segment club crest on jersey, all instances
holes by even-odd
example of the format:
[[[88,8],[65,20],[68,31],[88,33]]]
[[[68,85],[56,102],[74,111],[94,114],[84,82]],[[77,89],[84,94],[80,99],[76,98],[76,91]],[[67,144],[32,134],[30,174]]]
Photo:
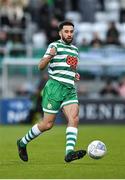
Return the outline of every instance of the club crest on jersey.
[[[78,61],[77,57],[69,56],[68,54],[66,61],[68,65],[69,65],[74,69],[76,69],[78,62]]]
[[[49,102],[47,106],[48,109],[52,109],[52,106]]]

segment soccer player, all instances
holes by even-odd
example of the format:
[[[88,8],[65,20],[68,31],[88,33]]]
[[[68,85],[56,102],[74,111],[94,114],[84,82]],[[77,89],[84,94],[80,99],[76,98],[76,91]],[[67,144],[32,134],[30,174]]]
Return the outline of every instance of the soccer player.
[[[86,150],[74,150],[77,138],[78,130],[79,117],[78,116],[79,109],[78,104],[78,100],[75,85],[75,81],[79,79],[79,75],[76,70],[78,63],[78,48],[71,44],[73,39],[74,31],[74,24],[69,21],[65,21],[59,24],[59,31],[60,39],[56,41],[51,43],[48,47],[44,56],[40,61],[38,66],[40,70],[45,69],[48,64],[48,69],[49,79],[46,84],[43,91],[43,96],[42,107],[44,112],[44,116],[42,121],[34,125],[25,136],[17,141],[18,151],[20,158],[24,161],[28,161],[28,156],[26,147],[29,142],[44,132],[52,128],[57,114],[61,107],[67,120],[66,137],[66,146],[65,161],[68,162],[82,158],[86,154]]]

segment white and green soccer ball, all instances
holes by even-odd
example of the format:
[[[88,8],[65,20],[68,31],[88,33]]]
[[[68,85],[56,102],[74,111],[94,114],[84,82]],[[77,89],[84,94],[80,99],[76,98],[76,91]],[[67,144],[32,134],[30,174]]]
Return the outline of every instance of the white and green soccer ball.
[[[94,159],[99,159],[105,156],[105,155],[107,151],[106,145],[101,141],[99,140],[95,140],[93,141],[88,145],[87,152],[90,157]]]

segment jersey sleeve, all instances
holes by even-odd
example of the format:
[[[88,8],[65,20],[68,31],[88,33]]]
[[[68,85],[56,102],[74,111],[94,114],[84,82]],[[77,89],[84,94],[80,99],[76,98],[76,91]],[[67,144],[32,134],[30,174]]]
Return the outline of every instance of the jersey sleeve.
[[[57,44],[56,43],[53,43],[49,44],[49,45],[43,57],[46,57],[51,54],[50,53],[51,48],[55,48],[57,54]]]

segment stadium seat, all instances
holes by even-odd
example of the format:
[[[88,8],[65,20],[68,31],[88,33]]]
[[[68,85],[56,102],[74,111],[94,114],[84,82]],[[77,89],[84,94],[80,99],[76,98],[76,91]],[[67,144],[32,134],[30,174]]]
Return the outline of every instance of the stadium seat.
[[[125,33],[121,33],[119,39],[121,44],[125,47]]]
[[[44,32],[39,32],[34,34],[32,39],[33,43],[33,45],[34,47],[39,49],[40,48],[45,48],[46,46],[46,40],[47,40]]]
[[[119,32],[124,34],[125,32],[125,23],[116,23],[116,26]]]
[[[96,23],[95,23],[91,26],[93,26],[92,30],[93,32],[97,32],[98,33],[100,38],[103,40],[105,40],[106,36],[106,33],[108,28],[108,24],[104,22],[98,22]]]
[[[82,32],[80,33],[78,33],[76,40],[76,44],[79,45],[81,45],[84,39],[89,43],[90,43],[91,39],[92,41],[93,35],[94,34],[87,32],[89,33],[85,32],[87,33]]]
[[[115,10],[107,12],[108,20],[108,22],[115,21],[113,22],[118,22],[120,18],[120,16],[119,11],[116,11]]]
[[[106,11],[113,11],[111,10],[119,11],[120,7],[120,5],[119,0],[105,0],[105,7]]]
[[[65,15],[65,19],[72,20],[74,22],[80,22],[81,20],[81,14],[78,12],[72,11],[68,11]]]
[[[111,11],[107,12],[99,12],[95,13],[95,21],[98,22],[112,22],[110,21],[118,22],[119,20],[119,11]]]
[[[101,11],[95,13],[95,21],[98,22],[108,22],[108,17],[106,12],[99,12]]]
[[[79,33],[87,33],[92,32],[92,24],[90,23],[83,22],[85,23],[80,23],[76,28]]]

